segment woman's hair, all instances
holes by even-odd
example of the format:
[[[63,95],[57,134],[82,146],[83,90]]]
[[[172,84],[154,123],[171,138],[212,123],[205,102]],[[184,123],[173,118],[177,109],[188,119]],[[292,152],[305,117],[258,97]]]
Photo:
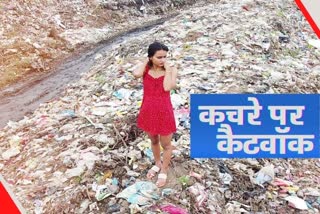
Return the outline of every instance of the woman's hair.
[[[168,52],[169,50],[167,46],[159,42],[156,41],[154,42],[153,43],[149,45],[148,52],[148,56],[149,58],[155,55],[156,52],[160,50],[163,50]],[[152,67],[152,63],[150,59],[148,64],[151,68]]]

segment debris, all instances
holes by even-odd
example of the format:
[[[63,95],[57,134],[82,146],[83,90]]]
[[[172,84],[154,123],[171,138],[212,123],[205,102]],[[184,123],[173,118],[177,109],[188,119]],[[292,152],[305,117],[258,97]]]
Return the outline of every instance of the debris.
[[[222,180],[224,184],[229,185],[230,185],[230,183],[233,179],[231,175],[227,173],[219,173],[219,176],[221,180]]]
[[[257,171],[255,178],[253,178],[253,183],[254,183],[261,186],[266,182],[271,182],[274,178],[274,167],[273,165],[269,165],[262,168],[261,169],[258,173]]]
[[[20,152],[19,148],[15,147],[16,148],[11,148],[6,151],[2,153],[2,158],[5,160],[11,159],[10,158],[15,156],[19,154]]]
[[[167,205],[163,205],[160,207],[162,211],[163,211],[169,214],[188,214],[188,212],[184,209],[181,208],[174,205],[169,204]]]
[[[205,191],[205,187],[198,183],[195,183],[193,186],[189,187],[189,190],[195,197],[197,207],[199,207],[203,206],[204,202],[206,201],[208,197],[206,192]]]
[[[189,175],[189,176],[194,177],[200,180],[202,179],[202,176],[199,174],[192,171],[191,171]]]
[[[115,197],[120,198],[128,199],[127,200],[128,202],[135,205],[142,205],[140,206],[148,205],[152,204],[153,200],[157,200],[160,199],[157,186],[153,183],[152,182],[148,182],[140,181],[128,187],[121,192]]]
[[[169,196],[170,195],[174,193],[175,191],[175,190],[170,188],[166,188],[162,190],[161,195],[163,197]]]
[[[303,210],[307,210],[308,208],[307,204],[306,203],[303,199],[299,198],[296,196],[289,196],[284,199],[289,202],[289,206],[290,206],[297,209]]]
[[[115,204],[111,205],[110,207],[108,207],[107,211],[108,213],[112,213],[117,212],[121,210],[121,208],[119,204]]]
[[[315,40],[313,39],[308,41],[309,45],[310,45],[319,49],[320,49],[320,40]]]
[[[118,186],[116,185],[111,184],[107,184],[105,185],[100,185],[96,187],[92,187],[94,188],[92,189],[96,191],[96,195],[95,196],[98,202],[99,201],[100,201],[117,192],[118,188]]]

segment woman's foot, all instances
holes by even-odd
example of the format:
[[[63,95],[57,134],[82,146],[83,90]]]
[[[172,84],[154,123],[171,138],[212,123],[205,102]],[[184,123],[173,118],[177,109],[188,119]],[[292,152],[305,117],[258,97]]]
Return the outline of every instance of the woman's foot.
[[[148,179],[152,179],[160,170],[161,168],[161,164],[157,164],[155,165],[148,171],[147,176]]]
[[[156,185],[157,187],[161,187],[165,186],[167,179],[167,174],[163,172],[161,172],[160,174],[159,172],[157,183],[156,181]]]

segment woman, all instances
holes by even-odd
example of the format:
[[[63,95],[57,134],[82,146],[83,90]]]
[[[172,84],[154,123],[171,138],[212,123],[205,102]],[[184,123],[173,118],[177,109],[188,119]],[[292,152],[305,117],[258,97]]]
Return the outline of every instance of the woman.
[[[167,174],[171,159],[172,151],[171,141],[173,133],[176,131],[176,127],[173,109],[170,97],[170,90],[176,87],[177,69],[168,64],[167,57],[168,47],[158,42],[150,43],[148,50],[148,58],[138,67],[134,70],[133,75],[137,78],[143,77],[143,98],[141,108],[138,116],[137,123],[138,127],[145,131],[151,140],[151,146],[156,164],[147,172],[147,178],[151,179],[160,171],[156,184],[159,188],[166,184]],[[160,150],[160,143],[163,149],[163,162],[161,161]]]

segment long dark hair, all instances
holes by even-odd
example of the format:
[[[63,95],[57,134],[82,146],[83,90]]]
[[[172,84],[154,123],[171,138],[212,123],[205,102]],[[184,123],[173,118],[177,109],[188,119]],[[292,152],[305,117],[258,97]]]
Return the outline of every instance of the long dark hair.
[[[154,42],[153,43],[149,45],[148,50],[148,58],[152,57],[153,56],[154,56],[157,51],[162,50],[167,51],[168,53],[169,49],[166,45],[165,45],[159,42],[156,41]],[[153,65],[151,60],[149,59],[148,66],[151,67],[153,66],[151,65]]]

